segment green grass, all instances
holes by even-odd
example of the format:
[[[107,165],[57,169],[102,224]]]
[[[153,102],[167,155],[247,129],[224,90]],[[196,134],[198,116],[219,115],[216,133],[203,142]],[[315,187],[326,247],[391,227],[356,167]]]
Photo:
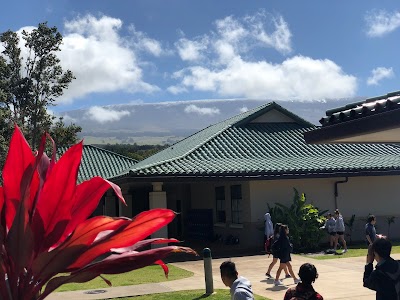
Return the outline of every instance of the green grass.
[[[202,299],[219,300],[223,300],[230,299],[230,295],[229,290],[218,289],[214,291],[217,292],[211,295],[204,295],[204,290],[197,290],[185,291],[165,293],[139,296],[123,298],[114,298],[120,300],[129,300],[127,299],[134,300],[193,300]],[[271,300],[261,296],[255,295],[255,300]]]
[[[333,255],[331,254],[327,255],[323,254],[319,255],[314,255],[310,257],[318,260],[333,259],[343,258],[354,257],[366,256],[367,254],[367,249],[366,245],[356,245],[354,246],[350,246],[347,253],[341,254],[341,250],[337,251],[342,255]],[[397,241],[392,248],[392,252],[390,253],[400,253],[400,245]]]
[[[165,276],[163,271],[161,267],[157,265],[153,265],[126,273],[113,275],[104,275],[104,277],[111,281],[113,286],[121,286],[134,285],[146,283],[155,283],[180,279],[189,277],[194,275],[193,273],[174,266],[168,264],[169,272],[168,280]],[[102,288],[106,288],[109,286],[100,278],[96,278],[86,283],[75,283],[65,284],[55,291],[58,292],[71,291],[80,290],[97,289]]]

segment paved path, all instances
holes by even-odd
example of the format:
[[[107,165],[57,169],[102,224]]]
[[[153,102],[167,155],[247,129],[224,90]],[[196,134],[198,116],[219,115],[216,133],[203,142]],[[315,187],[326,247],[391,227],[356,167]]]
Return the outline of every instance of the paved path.
[[[322,294],[325,299],[356,299],[371,300],[375,299],[375,293],[367,289],[362,287],[362,278],[365,262],[365,257],[351,258],[344,258],[328,260],[317,260],[307,257],[292,255],[293,265],[296,274],[301,263],[308,262],[315,264],[319,273],[319,277],[314,285],[316,290]],[[194,272],[194,277],[154,284],[146,284],[122,287],[116,287],[104,289],[105,292],[100,294],[85,294],[85,291],[55,293],[47,298],[48,300],[97,299],[105,299],[117,297],[123,297],[194,289],[205,289],[204,270],[202,261],[172,263],[176,266]],[[248,278],[252,283],[254,292],[271,299],[282,299],[287,288],[295,286],[292,279],[283,279],[285,286],[279,287],[273,287],[273,279],[266,279],[264,274],[272,258],[265,255],[257,255],[255,256],[233,257],[232,259],[237,265],[238,270],[240,274]],[[219,266],[224,259],[214,259],[213,262],[214,289],[225,288],[220,279],[219,270]],[[393,258],[400,259],[400,253]]]

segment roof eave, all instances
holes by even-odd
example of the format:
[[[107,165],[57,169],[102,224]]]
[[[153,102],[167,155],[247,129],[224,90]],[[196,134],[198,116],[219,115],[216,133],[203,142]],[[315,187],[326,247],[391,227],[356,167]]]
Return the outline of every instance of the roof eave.
[[[391,176],[400,175],[400,168],[395,169],[376,169],[342,170],[344,171],[334,170],[330,171],[328,170],[311,172],[313,171],[284,172],[254,173],[239,173],[189,174],[154,175],[131,174],[113,179],[118,181],[125,180],[134,180],[138,182],[160,181],[167,182],[217,181],[224,180],[236,181],[259,180],[273,180],[292,179],[321,178],[344,177],[376,176]]]
[[[331,125],[327,125],[304,133],[305,141],[310,144],[321,144],[366,143],[400,143],[400,129],[397,134],[397,130],[399,127],[400,113],[400,109],[397,109],[374,114],[357,119]]]

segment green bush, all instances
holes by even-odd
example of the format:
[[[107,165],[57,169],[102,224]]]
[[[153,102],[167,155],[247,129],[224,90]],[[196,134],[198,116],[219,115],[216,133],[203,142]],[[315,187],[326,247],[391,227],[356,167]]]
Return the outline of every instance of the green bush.
[[[290,206],[286,206],[280,203],[275,203],[274,208],[268,205],[272,220],[274,224],[278,222],[289,225],[289,235],[295,251],[298,252],[311,251],[315,251],[319,248],[320,240],[327,233],[319,228],[324,225],[325,219],[323,215],[328,211],[319,211],[319,209],[311,204],[306,204],[306,196],[304,193],[300,194],[294,187],[294,193],[293,202]]]

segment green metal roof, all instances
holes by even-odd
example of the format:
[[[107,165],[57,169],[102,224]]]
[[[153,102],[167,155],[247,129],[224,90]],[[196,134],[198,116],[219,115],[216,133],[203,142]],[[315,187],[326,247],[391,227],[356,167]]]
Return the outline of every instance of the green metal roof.
[[[132,177],[210,177],[214,176],[228,177],[251,176],[255,177],[272,178],[287,176],[341,176],[350,174],[400,172],[400,148],[392,145],[372,144],[364,144],[310,145],[305,143],[303,133],[315,129],[314,126],[272,102],[214,125],[210,126],[133,166],[128,175]],[[251,123],[251,121],[272,109],[276,109],[290,117],[297,122],[287,123]],[[127,176],[126,172],[120,176]]]
[[[100,176],[105,179],[110,179],[114,177],[118,174],[127,170],[136,164],[137,160],[100,148],[92,145],[84,145],[81,163],[78,173],[78,182],[84,181],[96,176]],[[58,148],[57,151],[58,156],[62,155],[68,148]]]

